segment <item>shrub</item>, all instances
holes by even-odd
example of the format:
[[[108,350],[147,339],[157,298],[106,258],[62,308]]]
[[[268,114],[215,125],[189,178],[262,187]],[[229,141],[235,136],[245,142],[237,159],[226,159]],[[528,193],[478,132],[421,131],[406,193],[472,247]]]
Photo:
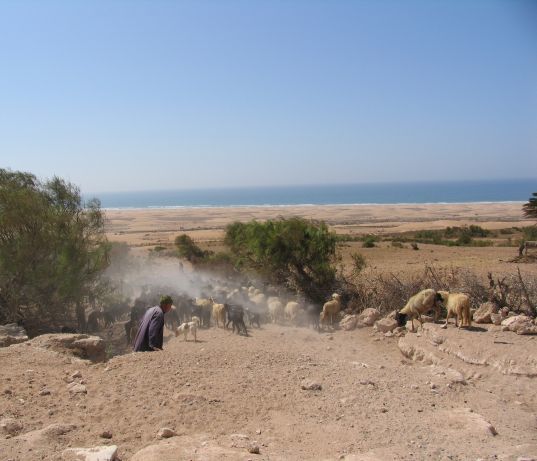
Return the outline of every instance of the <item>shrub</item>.
[[[191,262],[204,258],[206,254],[203,250],[197,246],[189,235],[185,234],[181,234],[175,238],[175,245],[177,249],[179,256],[184,258]]]
[[[534,241],[537,240],[537,226],[527,226],[529,227],[525,227],[522,229],[523,235],[524,240],[530,240]]]
[[[315,301],[323,300],[335,283],[336,235],[330,231],[324,222],[307,221],[301,218],[291,218],[289,219],[269,220],[263,223],[253,221],[246,223],[234,222],[226,227],[225,243],[229,246],[237,267],[254,269],[272,282],[282,284],[294,290],[302,292]]]
[[[353,274],[358,275],[367,265],[366,259],[362,254],[358,253],[353,253],[351,254],[352,264],[352,270]]]
[[[377,240],[377,238],[376,237],[372,235],[367,235],[369,236],[364,237],[362,247],[365,248],[371,248],[375,247],[375,243]]]

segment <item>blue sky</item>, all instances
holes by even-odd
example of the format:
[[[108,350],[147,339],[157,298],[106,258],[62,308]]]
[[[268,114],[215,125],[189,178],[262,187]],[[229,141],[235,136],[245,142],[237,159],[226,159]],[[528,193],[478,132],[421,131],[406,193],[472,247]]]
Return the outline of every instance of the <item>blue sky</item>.
[[[32,172],[42,179],[58,175],[80,186],[83,192],[273,185],[537,177],[537,1],[446,1],[314,1],[201,1],[48,1],[0,0],[0,167]]]

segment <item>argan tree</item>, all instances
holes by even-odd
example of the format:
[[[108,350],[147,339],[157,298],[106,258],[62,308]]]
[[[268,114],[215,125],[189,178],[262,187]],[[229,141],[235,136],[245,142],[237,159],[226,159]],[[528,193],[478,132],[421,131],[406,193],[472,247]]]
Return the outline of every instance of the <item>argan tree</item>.
[[[336,269],[334,264],[336,252],[336,234],[330,231],[324,222],[307,221],[301,218],[270,220],[263,223],[252,221],[247,223],[235,222],[227,226],[225,241],[234,256],[239,266],[252,268],[274,283],[281,284],[306,294],[312,300],[321,301],[332,288],[335,282]]]
[[[104,219],[97,199],[83,205],[79,188],[57,177],[41,183],[33,174],[0,169],[0,322],[13,322],[25,319],[39,320],[43,325],[54,325],[71,319],[76,315],[81,330],[85,327],[84,305],[101,290],[99,276],[108,264],[108,246],[104,232]]]

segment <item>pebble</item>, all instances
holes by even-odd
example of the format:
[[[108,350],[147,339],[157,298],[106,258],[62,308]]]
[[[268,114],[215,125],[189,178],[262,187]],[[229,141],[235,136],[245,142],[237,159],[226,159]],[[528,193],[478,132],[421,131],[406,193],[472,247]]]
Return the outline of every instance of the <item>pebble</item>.
[[[177,435],[176,432],[169,428],[162,428],[158,431],[157,436],[159,438],[169,438]]]
[[[256,442],[252,442],[254,443],[249,444],[248,448],[248,452],[252,454],[258,454],[260,453],[260,449],[258,444]]]
[[[100,437],[103,438],[107,439],[111,439],[113,436],[112,432],[108,430],[103,430],[105,431],[101,432]]]
[[[49,389],[45,388],[43,388],[39,393],[40,396],[50,395],[51,393],[51,391]]]

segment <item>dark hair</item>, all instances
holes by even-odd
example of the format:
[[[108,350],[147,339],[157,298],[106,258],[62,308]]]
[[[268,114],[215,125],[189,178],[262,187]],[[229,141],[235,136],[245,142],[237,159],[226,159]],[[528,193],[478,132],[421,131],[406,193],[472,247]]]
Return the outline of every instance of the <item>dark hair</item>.
[[[173,299],[168,295],[162,295],[160,299],[160,305],[173,304]]]

